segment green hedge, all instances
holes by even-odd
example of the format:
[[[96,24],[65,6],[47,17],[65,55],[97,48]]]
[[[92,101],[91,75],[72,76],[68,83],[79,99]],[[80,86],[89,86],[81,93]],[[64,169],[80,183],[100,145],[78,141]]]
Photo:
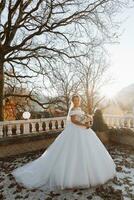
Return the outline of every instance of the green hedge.
[[[98,131],[99,132],[108,130],[108,127],[103,118],[103,117],[102,113],[100,109],[97,109],[95,112],[94,116],[93,117],[93,124],[92,128],[94,131]]]
[[[128,128],[112,128],[107,131],[112,134],[119,135],[119,134],[121,135],[125,134],[123,135],[130,135],[134,136],[134,131]]]

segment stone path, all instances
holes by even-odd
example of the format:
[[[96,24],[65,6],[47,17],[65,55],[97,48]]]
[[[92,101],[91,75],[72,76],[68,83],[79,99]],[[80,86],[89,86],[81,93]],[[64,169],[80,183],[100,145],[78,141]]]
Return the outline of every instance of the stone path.
[[[22,155],[18,157],[7,159],[3,161],[0,161],[0,200],[18,200],[16,199],[23,200],[91,200],[89,199],[96,200],[134,200],[134,151],[129,147],[124,147],[120,145],[116,146],[117,145],[107,145],[106,148],[110,153],[116,164],[117,168],[117,177],[105,184],[101,186],[96,187],[87,189],[76,189],[51,192],[43,192],[39,190],[29,190],[18,185],[10,173],[14,168],[21,166],[28,162],[37,158],[44,152],[42,151],[38,152],[29,154]]]

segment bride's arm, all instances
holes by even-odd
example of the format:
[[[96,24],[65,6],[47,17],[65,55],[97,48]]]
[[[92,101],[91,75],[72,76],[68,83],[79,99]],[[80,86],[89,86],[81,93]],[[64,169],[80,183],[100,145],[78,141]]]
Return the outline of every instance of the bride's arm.
[[[78,122],[77,115],[72,115],[71,118],[71,122],[72,122],[77,125],[81,126],[85,128],[88,128],[88,125],[79,121]]]

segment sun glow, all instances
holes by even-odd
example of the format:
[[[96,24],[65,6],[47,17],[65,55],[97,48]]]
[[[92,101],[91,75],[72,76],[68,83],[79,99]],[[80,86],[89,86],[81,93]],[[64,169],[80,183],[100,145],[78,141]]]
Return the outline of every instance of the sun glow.
[[[107,99],[111,100],[114,99],[115,95],[116,95],[116,91],[113,90],[108,88],[106,88],[101,91],[102,96],[103,96]]]
[[[115,98],[114,97],[114,93],[112,93],[109,91],[108,90],[105,94],[106,98],[111,99]]]

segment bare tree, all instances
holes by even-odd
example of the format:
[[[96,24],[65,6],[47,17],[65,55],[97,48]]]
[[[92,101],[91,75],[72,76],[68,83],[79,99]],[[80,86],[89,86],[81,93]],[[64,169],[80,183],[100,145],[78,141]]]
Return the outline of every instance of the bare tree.
[[[79,47],[84,49],[85,45],[89,45],[98,42],[95,39],[97,29],[97,38],[105,39],[104,37],[110,38],[113,34],[112,29],[113,25],[111,17],[120,8],[124,5],[124,0],[94,0],[91,2],[87,0],[36,0],[33,1],[29,0],[0,0],[0,72],[0,121],[3,120],[3,103],[4,99],[15,94],[6,94],[5,97],[4,88],[5,83],[4,80],[5,76],[16,79],[20,83],[32,79],[32,80],[40,75],[47,76],[50,65],[56,61],[54,60],[60,59],[64,60],[79,57]],[[27,98],[31,98],[31,100],[35,100],[28,93]],[[90,32],[87,31],[87,27],[91,28]],[[12,68],[12,74],[8,73]],[[25,96],[20,94],[19,97],[24,97]]]
[[[52,73],[50,81],[51,86],[50,89],[51,93],[52,93],[56,96],[58,100],[55,104],[56,107],[66,112],[68,112],[68,111],[70,104],[70,98],[73,93],[77,93],[78,91],[79,84],[79,80],[75,73],[72,69],[73,69],[73,67],[70,63],[70,65],[66,64],[66,66],[62,61],[59,65],[59,63],[55,63],[55,66],[53,70],[52,69]],[[51,94],[50,96],[52,96]]]
[[[104,78],[105,73],[106,73],[109,66],[104,55],[101,53],[102,54],[97,53],[97,56],[94,51],[94,53],[82,59],[82,61],[78,63],[75,70],[79,79],[81,91],[81,94],[83,102],[84,109],[85,109],[87,113],[92,114],[98,105],[104,98],[99,92],[102,86],[110,81],[110,78]]]

